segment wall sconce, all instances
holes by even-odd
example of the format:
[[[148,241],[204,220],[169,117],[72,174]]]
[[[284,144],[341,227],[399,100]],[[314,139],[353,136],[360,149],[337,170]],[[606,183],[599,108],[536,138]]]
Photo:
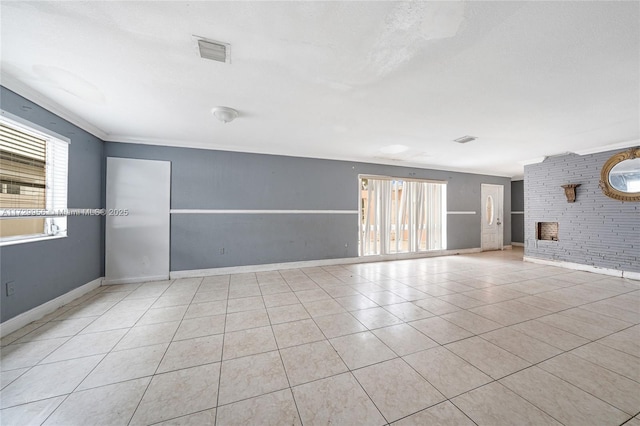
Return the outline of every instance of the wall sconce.
[[[576,196],[576,188],[582,185],[580,184],[565,184],[567,185],[562,185],[562,188],[564,188],[566,198],[568,203],[572,203],[575,202]]]

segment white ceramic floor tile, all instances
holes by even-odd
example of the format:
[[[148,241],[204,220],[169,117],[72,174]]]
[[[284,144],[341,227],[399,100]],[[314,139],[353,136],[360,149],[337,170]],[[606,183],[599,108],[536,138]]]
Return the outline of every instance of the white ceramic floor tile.
[[[327,338],[331,338],[360,332],[366,330],[366,327],[356,319],[349,313],[340,314],[315,318],[315,322]]]
[[[38,328],[16,341],[16,343],[20,343],[65,337],[70,337],[80,332],[90,324],[96,320],[97,316],[93,317],[89,317],[57,321],[51,321]]]
[[[226,315],[216,315],[214,316],[208,316],[182,320],[173,339],[176,340],[181,340],[204,336],[224,333]]]
[[[495,379],[498,379],[512,373],[532,365],[525,360],[516,356],[485,340],[477,336],[446,345],[445,347],[483,372]]]
[[[231,359],[249,355],[277,350],[276,342],[272,330],[270,326],[267,326],[234,332],[226,333],[224,337],[224,343],[223,360]]]
[[[156,324],[132,327],[120,341],[113,350],[117,351],[124,350],[170,342],[175,334],[180,322],[175,320],[174,322],[160,323]]]
[[[55,410],[43,425],[45,426],[91,425],[124,425],[129,422],[151,379],[148,377],[73,393]]]
[[[404,418],[397,422],[392,423],[395,426],[420,426],[427,425],[450,426],[475,426],[475,423],[473,422],[463,413],[451,403],[446,401],[437,405]]]
[[[312,302],[307,302],[303,304],[306,310],[312,317],[316,317],[328,315],[333,315],[346,312],[346,311],[339,303],[332,299],[325,300],[321,300]]]
[[[373,334],[370,332],[363,332],[331,339],[330,342],[343,360],[350,369],[355,369],[394,358],[398,356],[392,351]]]
[[[377,337],[399,356],[402,356],[434,347],[439,346],[437,343],[407,324],[400,324],[377,329],[372,331]]]
[[[3,426],[40,426],[47,418],[62,402],[67,396],[59,396],[30,403],[20,405],[10,408],[4,409],[0,411],[0,421]]]
[[[223,361],[221,371],[219,405],[223,405],[244,399],[287,388],[289,386],[279,353],[275,351],[231,360]]]
[[[352,312],[352,315],[359,321],[369,329],[374,329],[388,326],[404,322],[402,320],[381,307],[373,308]]]
[[[227,306],[227,313],[241,312],[259,309],[264,309],[265,307],[263,300],[261,296],[252,296],[254,297],[249,297],[233,299],[229,299]]]
[[[537,363],[563,352],[559,349],[527,335],[519,332],[512,328],[503,328],[481,335],[480,337],[509,352],[531,363]]]
[[[640,383],[640,359],[626,353],[598,343],[591,343],[575,349],[570,353],[600,366],[627,377]]]
[[[169,346],[157,369],[156,373],[160,373],[202,365],[221,361],[223,337],[222,335],[208,336],[172,342]]]
[[[539,409],[497,382],[494,382],[458,396],[452,400],[454,404],[479,425],[509,426],[514,425],[553,425],[561,426],[561,424]]]
[[[187,309],[187,305],[182,305],[180,306],[173,306],[149,309],[138,321],[135,325],[147,325],[159,323],[181,321]]]
[[[630,417],[623,412],[572,385],[537,367],[532,367],[505,378],[499,382],[565,425],[619,425]]]
[[[277,324],[300,320],[310,318],[310,315],[302,304],[295,304],[293,305],[288,305],[276,307],[268,308],[267,310],[271,324]]]
[[[322,341],[303,345],[296,346],[280,350],[281,355],[290,384],[293,386],[345,372],[348,370],[345,364],[328,341]]]
[[[335,299],[340,305],[348,311],[360,310],[379,306],[377,304],[368,298],[363,295],[358,294],[354,294],[349,296],[339,297]]]
[[[439,317],[456,325],[474,334],[480,334],[503,327],[502,325],[494,321],[492,321],[481,316],[468,311],[459,311],[447,314],[446,314]]]
[[[354,375],[386,419],[391,422],[434,405],[445,400],[444,396],[439,392],[403,360],[398,358],[353,371]]]
[[[627,329],[610,335],[598,341],[600,343],[610,347],[634,356],[640,357],[640,326],[637,325]]]
[[[168,344],[161,344],[113,352],[109,353],[82,383],[77,390],[82,390],[119,382],[153,375],[166,351]]]
[[[279,426],[283,425],[296,426],[301,424],[291,390],[286,389],[261,396],[219,407],[216,422],[217,426],[243,426],[259,422],[260,425],[269,426]]]
[[[340,375],[316,381],[299,386],[293,388],[293,393],[303,424],[308,425],[326,425],[330,424],[345,425],[365,424],[373,426],[386,424],[385,420],[353,376],[348,372]]]
[[[22,368],[11,370],[0,372],[0,388],[3,388],[10,384],[27,371],[29,370],[29,366],[25,368]]]
[[[48,356],[40,362],[47,363],[60,361],[87,356],[109,353],[120,340],[127,333],[127,329],[121,329],[103,332],[80,335],[71,338]]]
[[[24,343],[20,344],[16,343],[3,347],[0,351],[0,367],[2,371],[11,370],[19,368],[29,367],[35,365],[70,339],[69,337],[37,341]]]
[[[393,304],[384,306],[384,309],[388,311],[403,321],[412,321],[431,317],[434,315],[429,312],[419,307],[413,303],[409,302],[405,302],[403,303]]]
[[[191,414],[182,416],[169,420],[158,423],[155,423],[155,426],[195,426],[214,425],[216,422],[216,409],[210,409]]]
[[[144,316],[144,311],[140,311],[136,310],[132,311],[115,311],[111,310],[98,318],[85,328],[82,330],[81,334],[93,333],[98,332],[133,327],[143,314]]]
[[[479,370],[467,362],[443,347],[439,347],[427,350],[403,357],[408,363],[444,395],[448,398],[451,398],[492,381],[490,377]]]
[[[227,300],[219,300],[219,301],[215,301],[191,304],[188,308],[184,316],[184,319],[196,318],[199,317],[219,315],[226,313]]]
[[[283,348],[324,340],[325,336],[312,319],[297,321],[274,325],[272,328],[279,348]]]
[[[220,364],[216,363],[156,375],[154,376],[131,421],[130,425],[147,425],[209,409],[215,408],[218,392]]]
[[[583,345],[589,343],[587,339],[554,327],[537,320],[533,320],[527,322],[511,326],[512,329],[544,342],[565,351],[570,350]]]
[[[72,392],[78,385],[100,361],[103,355],[87,357],[36,366],[28,371],[2,390],[2,396],[0,400],[1,408],[5,408],[66,394]]]
[[[253,311],[249,311],[227,314],[225,326],[225,332],[230,332],[265,326],[270,325],[269,317],[266,310],[257,310]]]
[[[539,367],[552,374],[595,396],[621,410],[631,415],[637,414],[640,403],[640,383],[627,378],[583,359],[570,354],[563,354],[539,364]]]
[[[409,323],[410,325],[430,338],[440,344],[445,344],[469,337],[473,335],[472,333],[454,324],[439,317],[434,317],[416,321]]]

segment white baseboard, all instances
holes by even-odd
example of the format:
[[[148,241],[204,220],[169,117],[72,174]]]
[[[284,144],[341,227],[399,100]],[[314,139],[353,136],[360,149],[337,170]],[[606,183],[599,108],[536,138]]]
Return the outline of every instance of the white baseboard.
[[[0,324],[0,337],[5,336],[15,331],[32,322],[40,319],[52,312],[91,291],[97,288],[101,285],[103,277],[101,277],[72,290],[58,297],[21,314],[6,321]]]
[[[109,285],[128,284],[144,282],[156,281],[160,281],[169,279],[168,275],[158,275],[156,276],[152,276],[129,278],[113,279],[103,278],[102,285]]]
[[[511,245],[517,247],[524,247],[524,243],[514,242],[512,242]]]
[[[640,272],[623,271],[623,277],[628,279],[640,281]]]
[[[552,266],[560,267],[568,269],[582,271],[611,276],[636,280],[640,280],[640,273],[628,271],[624,271],[581,264],[569,262],[537,258],[524,255],[523,260],[527,262]]]
[[[417,253],[406,253],[386,255],[379,255],[345,258],[304,261],[300,261],[268,264],[226,267],[192,270],[173,271],[169,274],[171,279],[245,273],[262,272],[286,269],[292,269],[324,266],[369,263],[385,261],[427,258],[441,256],[476,253],[482,252],[480,248],[470,248],[472,249],[445,250]]]

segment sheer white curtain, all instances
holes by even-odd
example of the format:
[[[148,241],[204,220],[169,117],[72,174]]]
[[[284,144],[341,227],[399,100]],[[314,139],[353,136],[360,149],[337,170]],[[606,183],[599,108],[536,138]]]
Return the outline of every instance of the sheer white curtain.
[[[446,183],[413,180],[407,181],[390,178],[361,178],[361,194],[362,212],[360,240],[361,244],[360,251],[362,255],[386,254],[432,250],[442,250],[446,248]]]

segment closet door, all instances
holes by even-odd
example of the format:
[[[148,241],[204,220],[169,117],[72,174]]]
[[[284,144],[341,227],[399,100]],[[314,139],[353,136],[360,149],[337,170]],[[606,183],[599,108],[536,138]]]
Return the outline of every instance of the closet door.
[[[166,161],[157,161],[117,158],[109,157],[107,161],[105,247],[105,283],[112,284],[169,279],[170,236],[170,187],[171,163]]]

